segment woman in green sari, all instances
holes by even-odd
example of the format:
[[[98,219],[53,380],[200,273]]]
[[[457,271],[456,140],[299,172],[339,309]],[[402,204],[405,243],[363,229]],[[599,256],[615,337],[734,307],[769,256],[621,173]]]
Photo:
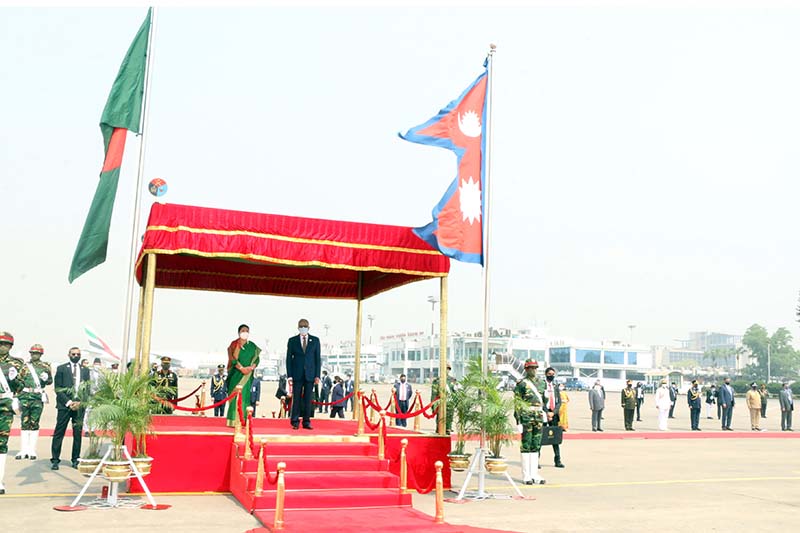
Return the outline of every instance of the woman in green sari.
[[[248,340],[249,334],[249,327],[243,324],[238,327],[239,338],[232,341],[228,348],[228,367],[227,389],[230,393],[234,392],[236,386],[242,385],[242,408],[246,409],[250,404],[250,392],[255,369],[259,363],[260,348],[254,343]],[[238,416],[238,401],[235,397],[229,403],[227,418],[227,426],[233,427]]]

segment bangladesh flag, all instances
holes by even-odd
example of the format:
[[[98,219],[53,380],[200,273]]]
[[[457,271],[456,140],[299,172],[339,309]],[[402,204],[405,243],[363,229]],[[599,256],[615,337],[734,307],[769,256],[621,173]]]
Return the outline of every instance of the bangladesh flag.
[[[152,7],[136,35],[120,67],[101,117],[100,126],[104,141],[105,157],[98,185],[73,257],[69,275],[70,284],[83,274],[106,260],[110,223],[112,215],[127,131],[140,133],[140,122],[144,90],[147,51],[152,11]]]

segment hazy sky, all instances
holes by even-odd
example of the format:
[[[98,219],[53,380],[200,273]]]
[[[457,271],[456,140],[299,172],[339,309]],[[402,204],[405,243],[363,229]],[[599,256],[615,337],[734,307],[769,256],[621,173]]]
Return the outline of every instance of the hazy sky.
[[[554,334],[597,339],[627,339],[631,323],[637,343],[666,343],[703,328],[741,334],[754,321],[771,329],[788,325],[797,337],[794,316],[798,290],[797,206],[800,168],[800,11],[794,8],[750,7],[575,6],[495,8],[164,8],[158,9],[145,177],[168,180],[167,202],[283,214],[415,226],[429,223],[431,210],[455,175],[455,157],[448,151],[404,142],[395,135],[430,118],[478,75],[489,43],[496,42],[493,158],[492,325],[516,327],[546,322]],[[115,347],[121,344],[131,216],[139,141],[129,137],[112,227],[108,262],[68,285],[68,268],[96,185],[103,155],[98,120],[121,61],[147,9],[1,9],[0,14],[0,174],[3,300],[0,327],[17,336],[16,354],[38,341],[58,360],[71,344],[83,344],[82,325],[90,324]],[[319,335],[329,323],[331,337],[352,338],[356,303],[164,290],[157,292],[153,344],[163,350],[223,351],[240,322],[249,322],[254,340],[269,338],[269,349],[280,349],[303,315]],[[429,294],[438,294],[438,281],[410,285],[366,301],[364,311],[376,316],[372,336],[430,328]],[[452,262],[450,329],[479,330],[481,322],[481,268]]]

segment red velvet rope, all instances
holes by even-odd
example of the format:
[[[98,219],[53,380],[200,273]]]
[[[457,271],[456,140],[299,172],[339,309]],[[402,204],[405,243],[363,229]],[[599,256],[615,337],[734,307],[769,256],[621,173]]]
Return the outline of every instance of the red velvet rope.
[[[154,396],[152,397],[164,405],[177,410],[189,412],[197,412],[212,409],[218,407],[222,405],[234,397],[237,393],[235,392],[226,398],[214,404],[202,407],[192,408],[188,408],[175,405],[161,398]]]
[[[242,395],[238,394],[237,404],[238,408],[238,414],[239,420],[241,425],[244,426],[245,422],[242,407]],[[236,394],[238,393],[233,393]]]
[[[197,388],[187,395],[183,397],[172,400],[167,400],[168,402],[173,403],[178,403],[190,397],[196,393],[203,386],[202,382]]]
[[[371,430],[377,429],[381,423],[380,419],[376,424],[372,424],[366,416],[362,416],[362,420],[363,419],[366,426]],[[362,402],[363,412],[366,413],[367,403],[369,401],[363,394],[359,392],[360,397]]]
[[[422,407],[416,411],[410,411],[406,413],[396,413],[386,412],[387,416],[394,418],[405,419],[412,418],[420,414],[428,418],[432,418],[436,416],[436,412],[432,410],[432,416],[427,416],[426,411],[432,407],[436,400],[427,405]]]
[[[314,405],[321,406],[331,406],[336,405],[340,403],[345,402],[354,396],[355,392],[353,392],[341,399],[333,402],[324,402],[312,401],[313,406]]]

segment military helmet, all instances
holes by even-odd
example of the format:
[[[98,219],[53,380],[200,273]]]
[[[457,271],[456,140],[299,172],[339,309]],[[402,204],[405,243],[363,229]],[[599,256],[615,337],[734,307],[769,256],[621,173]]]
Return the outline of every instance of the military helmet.
[[[32,345],[29,350],[29,353],[38,353],[43,354],[44,350],[42,345],[37,343],[37,344]]]
[[[8,332],[2,331],[0,331],[0,343],[5,342],[5,343],[14,344],[14,338],[12,334]]]
[[[537,360],[528,359],[525,363],[524,366],[525,369],[532,368],[538,368],[539,365]]]

